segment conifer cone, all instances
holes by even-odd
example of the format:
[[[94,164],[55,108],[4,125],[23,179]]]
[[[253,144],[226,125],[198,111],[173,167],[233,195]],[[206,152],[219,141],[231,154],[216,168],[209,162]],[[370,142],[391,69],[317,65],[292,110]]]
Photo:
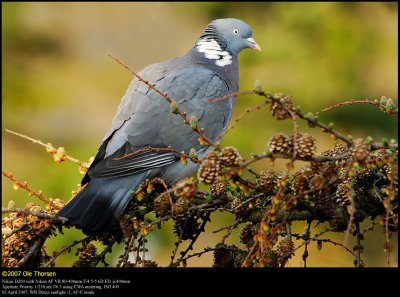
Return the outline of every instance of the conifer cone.
[[[282,268],[287,262],[294,254],[294,244],[292,240],[288,238],[284,238],[279,244],[277,248],[277,255],[278,259],[277,260],[279,264],[280,264]]]
[[[181,216],[185,214],[189,208],[190,204],[190,201],[186,199],[180,198],[179,198],[174,205],[174,215],[177,216]]]
[[[155,268],[153,267],[158,267],[158,266],[157,262],[150,260],[142,260],[138,263],[141,264],[138,266],[143,267],[150,267]]]
[[[233,267],[234,265],[234,254],[232,250],[231,251],[230,246],[229,246],[222,244],[217,244],[216,248],[218,248],[214,250],[214,262],[213,267]]]
[[[174,195],[181,198],[189,200],[194,198],[197,191],[197,187],[196,180],[192,177],[188,178],[186,178],[180,181],[176,184],[176,188],[174,192]]]
[[[168,198],[167,195],[161,195],[154,199],[153,203],[153,207],[156,213],[160,215],[161,217],[165,215],[171,208],[171,206]]]
[[[310,186],[313,191],[319,191],[323,189],[327,184],[327,179],[321,175],[317,174],[313,176],[310,181]]]
[[[273,135],[270,139],[268,143],[269,150],[273,153],[286,155],[290,155],[292,151],[292,143],[291,139],[282,133],[278,133],[278,134]]]
[[[97,258],[96,251],[97,253],[96,247],[92,244],[86,244],[88,245],[81,247],[83,248],[78,249],[77,253],[79,254],[79,259],[74,263],[72,267],[88,267],[97,260]]]
[[[63,200],[56,198],[58,199],[51,199],[50,197],[50,203],[47,203],[46,206],[46,210],[47,210],[51,213],[55,213],[62,209],[65,205],[65,202]]]
[[[335,195],[336,201],[337,204],[341,206],[346,206],[344,205],[350,204],[350,199],[349,201],[348,197],[351,193],[351,191],[348,186],[348,181],[349,179],[346,180],[338,184]]]
[[[304,167],[297,171],[293,176],[293,178],[292,187],[295,195],[303,195],[303,193],[310,190],[310,186],[309,185],[310,181],[313,176],[313,174],[310,168],[306,167]]]
[[[216,180],[212,185],[211,189],[211,193],[213,197],[217,198],[224,199],[227,197],[227,186],[225,181],[223,180]]]
[[[230,207],[233,211],[235,214],[239,214],[243,211],[245,210],[244,206],[241,206],[242,202],[242,200],[236,197],[230,203]]]
[[[221,160],[221,164],[224,166],[229,167],[236,166],[240,164],[242,160],[242,158],[236,148],[235,148],[231,146],[227,146],[229,147],[224,147],[221,152],[220,158]]]
[[[241,229],[240,234],[240,241],[245,244],[248,244],[252,242],[255,231],[254,225],[252,223],[248,223]]]
[[[265,193],[271,193],[277,183],[277,177],[276,175],[273,171],[267,170],[266,171],[261,173],[260,177],[257,179],[260,190],[264,192]]]
[[[220,174],[220,160],[215,152],[211,152],[204,158],[201,164],[197,173],[199,181],[209,185],[213,183]]]
[[[200,230],[201,223],[199,222],[197,217],[189,216],[188,217],[180,218],[175,220],[174,227],[174,232],[177,237],[183,240],[191,239],[195,236],[200,232],[199,228]]]
[[[294,141],[294,136],[292,136],[293,147],[295,151],[297,156],[302,157],[312,157],[316,149],[315,140],[313,136],[306,133],[302,134],[303,133],[297,133],[296,138]]]
[[[272,114],[273,117],[278,120],[282,120],[286,119],[291,118],[291,116],[287,109],[290,110],[292,109],[292,101],[291,96],[286,95],[282,93],[277,93],[273,96],[278,99],[281,104],[280,104],[276,102],[272,102],[270,106],[270,110]]]
[[[364,143],[363,139],[359,138],[359,139],[354,140],[352,150],[351,148],[351,153],[353,158],[358,161],[362,161],[364,160],[368,157],[369,153],[367,144]]]
[[[330,149],[324,150],[321,151],[321,155],[324,156],[335,157],[336,155],[340,155],[346,152],[348,148],[346,145],[342,144],[336,144],[334,148]]]

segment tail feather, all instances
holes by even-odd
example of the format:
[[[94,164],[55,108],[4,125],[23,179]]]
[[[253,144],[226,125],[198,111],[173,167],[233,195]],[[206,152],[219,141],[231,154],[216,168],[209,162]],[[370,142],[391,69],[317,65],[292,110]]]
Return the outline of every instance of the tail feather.
[[[93,178],[86,187],[74,197],[72,201],[65,206],[59,213],[59,216],[64,217],[68,219],[68,223],[82,229],[85,233],[96,234],[108,231],[116,222],[128,204],[131,197],[130,192],[138,187],[141,182],[145,179],[146,173],[143,173],[131,176],[106,178]]]

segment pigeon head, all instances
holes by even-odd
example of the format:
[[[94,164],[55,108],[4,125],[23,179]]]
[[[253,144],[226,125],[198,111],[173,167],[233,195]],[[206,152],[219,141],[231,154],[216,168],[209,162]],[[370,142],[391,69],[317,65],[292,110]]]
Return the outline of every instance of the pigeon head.
[[[243,50],[247,48],[255,49],[261,51],[260,47],[252,37],[252,30],[249,25],[238,19],[229,18],[225,19],[216,19],[209,24],[203,32],[196,43],[195,48],[200,52],[204,53],[204,56],[209,59],[216,60],[216,64],[219,66],[223,66],[231,64],[232,55],[236,56]]]

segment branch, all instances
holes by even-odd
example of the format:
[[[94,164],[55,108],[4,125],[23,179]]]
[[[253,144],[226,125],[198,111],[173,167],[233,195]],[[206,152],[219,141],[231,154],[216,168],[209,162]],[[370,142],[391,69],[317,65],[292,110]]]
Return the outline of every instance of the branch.
[[[117,241],[117,237],[114,237],[112,240],[106,247],[101,254],[96,256],[96,260],[92,263],[91,263],[90,267],[96,267],[100,261],[103,262],[107,267],[107,265],[105,261],[105,257],[107,253],[111,252],[112,248],[112,247],[115,243]]]
[[[203,221],[198,231],[192,239],[189,245],[184,251],[180,252],[181,256],[175,263],[172,263],[171,262],[170,267],[176,267],[182,262],[184,262],[184,258],[187,253],[194,248],[193,247],[194,244],[197,240],[199,236],[204,230],[204,228],[208,221],[210,216],[210,212],[208,212],[206,216],[202,219]]]
[[[56,148],[50,143],[44,143],[40,140],[37,140],[22,134],[6,129],[4,130],[7,132],[13,134],[25,139],[29,140],[46,148],[46,151],[51,154],[53,154],[54,161],[58,163],[60,163],[64,161],[64,160],[68,160],[72,162],[77,163],[79,167],[79,173],[84,174],[90,166],[91,160],[87,162],[83,162],[66,154],[64,148],[62,147]]]
[[[331,243],[331,244],[339,246],[346,250],[348,252],[352,254],[355,258],[357,257],[355,253],[351,250],[342,244],[334,241],[330,239],[321,239],[317,238],[313,237],[315,238],[310,238],[310,239],[303,242],[300,246],[296,247],[294,251],[295,251],[301,247],[306,244],[308,244],[312,241],[318,241],[322,242]],[[299,237],[295,235],[294,235],[295,237]],[[300,238],[302,238],[301,235]],[[291,235],[293,236],[293,234]]]
[[[293,111],[298,117],[305,120],[315,126],[322,128],[322,131],[328,133],[335,135],[337,138],[343,141],[349,145],[351,145],[352,141],[347,137],[346,137],[331,127],[319,121],[318,119],[314,118],[309,118],[304,115],[299,109],[291,109],[287,108],[277,99],[271,94],[262,92],[261,92],[256,93],[259,95],[269,99],[274,102],[281,105],[281,107],[288,111],[289,112]]]
[[[32,195],[36,197],[40,200],[46,203],[46,204],[51,203],[50,201],[43,197],[42,193],[40,190],[38,193],[33,190],[30,188],[28,186],[26,182],[22,183],[12,176],[12,173],[7,173],[3,171],[2,170],[2,175],[4,176],[13,182],[14,188],[15,189],[21,188],[27,191],[31,197]]]
[[[63,217],[59,217],[56,215],[51,215],[46,213],[42,211],[39,212],[35,212],[20,208],[2,208],[2,213],[18,213],[22,214],[35,216],[39,218],[54,220],[56,220],[64,224],[69,220]]]
[[[30,249],[18,263],[15,267],[15,268],[26,267],[35,267],[35,260],[40,256],[39,254],[43,245],[45,241],[45,239],[39,237],[34,243]]]
[[[340,107],[348,105],[352,105],[356,103],[363,104],[368,104],[373,105],[377,107],[381,110],[386,110],[386,106],[379,103],[379,101],[375,99],[375,100],[366,99],[364,100],[355,100],[351,99],[350,101],[342,102],[328,107],[316,112],[315,114],[317,115],[320,113],[329,111],[334,109]],[[398,113],[398,108],[396,108],[392,111],[393,115],[394,113]]]
[[[210,104],[222,101],[229,99],[233,97],[238,97],[238,96],[254,94],[254,91],[252,90],[248,90],[250,91],[241,91],[232,93],[225,96],[220,97],[212,99],[208,101],[208,104]]]
[[[59,250],[55,252],[53,252],[53,256],[50,258],[48,264],[44,267],[48,267],[55,264],[54,262],[58,256],[59,256],[66,251],[69,250],[76,245],[83,242],[88,240],[89,242],[91,239],[90,235],[80,240],[74,241],[70,245],[66,246],[64,246]]]

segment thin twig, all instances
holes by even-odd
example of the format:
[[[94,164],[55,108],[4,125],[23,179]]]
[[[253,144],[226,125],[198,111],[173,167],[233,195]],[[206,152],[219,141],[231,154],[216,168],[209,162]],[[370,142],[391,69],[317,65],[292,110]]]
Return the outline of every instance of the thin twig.
[[[207,248],[203,250],[203,251],[188,255],[181,260],[184,261],[184,262],[193,257],[199,257],[204,254],[212,251],[220,250],[222,248]]]
[[[34,243],[29,250],[19,262],[15,266],[15,268],[26,267],[35,267],[35,261],[39,256],[39,254],[43,245],[45,241],[45,238],[40,237],[36,239]]]
[[[45,198],[41,192],[36,192],[30,188],[28,186],[26,182],[22,183],[15,178],[13,177],[12,173],[7,173],[3,171],[2,170],[2,175],[4,176],[13,182],[16,187],[26,190],[29,194],[31,197],[32,195],[36,197],[43,202],[47,203],[45,204],[51,203],[50,201]]]
[[[320,113],[329,111],[334,109],[340,107],[348,105],[352,105],[357,103],[360,104],[368,104],[373,105],[379,108],[381,109],[379,110],[385,110],[386,108],[386,106],[380,104],[378,100],[372,100],[368,99],[362,100],[352,100],[354,99],[347,101],[338,103],[336,104],[323,109],[315,113],[317,115]],[[392,113],[397,113],[397,108],[396,110]]]
[[[153,179],[152,182],[158,182],[162,184],[164,186],[165,190],[160,196],[162,196],[165,192],[168,196],[168,198],[171,208],[171,213],[174,213],[174,205],[172,199],[170,192],[171,194],[171,192],[168,187],[166,183],[160,178],[157,177]]]
[[[205,218],[202,218],[203,221],[200,227],[194,236],[191,240],[190,244],[188,246],[184,251],[180,252],[181,256],[176,262],[169,266],[177,267],[180,263],[184,261],[183,259],[188,252],[193,249],[193,246],[194,244],[197,240],[200,234],[204,231],[205,225],[206,225],[208,221],[210,216],[210,212],[207,212]]]
[[[389,230],[389,210],[390,209],[386,208],[385,221],[385,242],[387,257],[387,267],[390,267],[390,260],[391,246]],[[389,198],[385,198],[387,199],[387,203],[389,204]]]
[[[48,152],[52,154],[56,154],[59,149],[55,148],[51,143],[45,143],[40,140],[37,140],[26,135],[21,134],[10,130],[9,129],[5,129],[6,132],[13,134],[25,139],[29,140],[34,143],[42,146],[45,147]],[[88,169],[90,166],[90,162],[83,162],[78,159],[75,158],[68,155],[64,152],[63,154],[66,159],[70,161],[78,164],[79,166],[85,168],[83,169]]]
[[[96,260],[92,263],[91,263],[90,267],[96,267],[100,261],[103,262],[107,267],[107,263],[105,261],[105,257],[107,254],[108,253],[112,251],[112,248],[116,241],[117,241],[117,237],[114,237],[112,240],[106,247],[102,252],[101,254],[96,256]]]
[[[327,229],[322,232],[321,232],[313,237],[307,240],[306,241],[304,237],[304,235],[292,234],[293,237],[297,237],[296,238],[305,240],[302,244],[295,248],[294,252],[299,249],[306,244],[310,243],[312,241],[317,241],[329,243],[336,245],[341,247],[351,254],[356,258],[356,254],[353,251],[342,244],[338,242],[336,242],[330,239],[322,239],[318,237],[327,232],[331,230]]]
[[[223,237],[221,241],[222,244],[224,244],[226,239],[231,235],[234,229],[236,229],[241,222],[241,218],[237,218],[235,223],[230,226],[228,231]]]
[[[310,118],[306,117],[297,107],[296,109],[287,107],[282,104],[278,98],[276,98],[271,94],[262,91],[260,92],[254,94],[256,94],[264,97],[278,104],[284,109],[288,112],[293,112],[300,118],[307,121],[308,122],[313,125],[322,128],[323,133],[324,132],[329,133],[334,135],[339,139],[350,145],[352,144],[352,140],[347,137],[346,137],[331,127],[319,121],[318,119],[314,118]]]
[[[140,260],[141,260],[139,255],[140,253],[140,249],[143,237],[141,236],[138,240],[138,245],[136,251],[135,263],[135,267],[137,267]]]
[[[252,90],[248,90],[250,91],[240,91],[236,92],[220,97],[209,100],[208,103],[210,104],[222,101],[229,99],[233,97],[238,97],[238,96],[254,94],[254,91]]]
[[[235,250],[229,247],[218,247],[214,248],[206,248],[202,251],[192,254],[189,255],[183,258],[182,261],[185,262],[189,259],[193,257],[199,257],[204,254],[212,251],[225,250],[231,250],[233,252],[237,252],[237,250]]]
[[[356,234],[357,242],[357,256],[356,258],[357,262],[357,266],[358,268],[363,267],[361,257],[361,241],[360,228],[360,224],[358,221],[355,223],[356,229],[357,236]]]
[[[310,237],[310,233],[311,221],[308,221],[307,228],[304,235],[305,239],[305,248],[302,257],[304,264],[304,268],[308,267],[307,266],[307,259],[309,254],[307,248],[308,248],[308,244]]]
[[[54,263],[54,262],[58,256],[59,256],[66,251],[70,250],[71,248],[80,243],[87,241],[89,242],[91,239],[90,235],[83,238],[84,239],[74,241],[69,245],[68,246],[64,246],[60,249],[59,250],[54,252],[52,257],[49,260],[46,266],[44,267],[48,267],[55,264]]]
[[[3,234],[2,243],[4,244],[6,240],[16,233],[21,231],[25,228],[31,224],[28,222],[26,222],[21,225],[21,226],[16,229],[13,230],[9,233],[5,235],[5,228],[2,228],[2,236]],[[2,222],[2,226],[4,224],[7,224],[9,221],[5,222]]]
[[[350,215],[350,219],[349,217],[347,228],[344,237],[343,241],[343,245],[346,246],[350,233],[352,224],[354,220],[354,215],[356,211],[355,199],[354,195],[353,196],[352,194],[351,204],[349,205],[347,205],[347,211]],[[349,163],[346,169],[346,176],[349,176],[350,168],[351,167],[351,163]],[[352,188],[348,189],[351,190],[353,193],[354,194],[354,190]]]
[[[135,235],[133,232],[133,234],[129,236],[127,243],[125,247],[124,254],[122,255],[122,259],[117,263],[116,267],[122,267],[126,264],[129,257],[129,254],[131,250],[131,247],[134,243],[135,239]]]
[[[282,108],[290,114],[291,112],[295,113],[298,117],[304,120],[305,120],[314,126],[317,126],[321,128],[323,132],[329,133],[334,135],[339,139],[350,145],[352,144],[352,140],[342,134],[331,127],[319,121],[318,119],[314,118],[309,118],[304,115],[298,108],[287,107],[282,103],[280,102],[279,98],[275,98],[272,94],[268,93],[266,93],[263,91],[259,91],[257,92],[253,90],[254,91],[246,91],[246,94],[255,94],[259,96],[261,96],[268,99],[277,104],[279,104],[281,108]],[[231,96],[227,98],[222,97],[218,99],[219,101],[228,99],[229,98],[233,96]]]
[[[244,112],[234,119],[233,122],[230,127],[226,129],[219,134],[217,138],[217,140],[219,140],[235,127],[238,122],[246,116],[256,110],[260,110],[263,107],[269,104],[268,100],[267,102],[265,102],[256,106],[248,108],[246,108]]]
[[[66,218],[57,216],[58,215],[51,215],[46,213],[42,211],[36,212],[20,208],[2,208],[2,213],[18,213],[22,214],[35,216],[39,218],[46,219],[55,220],[59,221],[63,224],[67,222],[68,221]]]
[[[182,230],[180,232],[179,237],[177,242],[175,242],[175,247],[172,252],[171,259],[169,266],[170,267],[177,267],[177,264],[174,264],[174,260],[178,249],[180,245],[182,242],[182,238],[181,238],[183,234],[183,227]]]

